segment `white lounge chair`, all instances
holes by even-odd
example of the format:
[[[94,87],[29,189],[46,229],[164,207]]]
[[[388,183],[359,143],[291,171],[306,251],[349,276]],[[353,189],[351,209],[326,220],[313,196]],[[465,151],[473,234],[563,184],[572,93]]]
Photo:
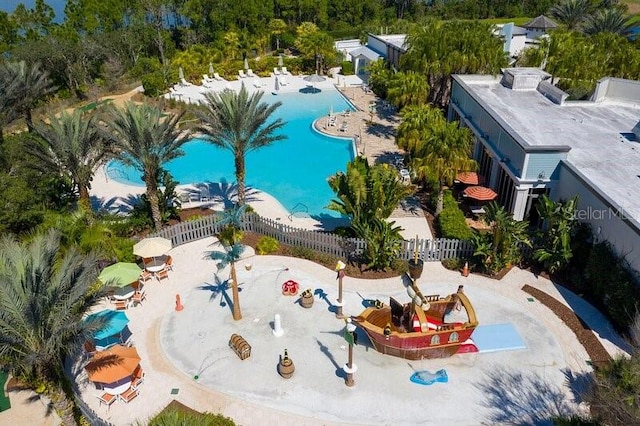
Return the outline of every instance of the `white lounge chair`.
[[[281,74],[277,67],[276,66],[273,70],[275,75],[279,75]]]
[[[261,80],[259,78],[255,78],[253,83],[254,87],[258,88],[262,88],[263,86]]]
[[[284,76],[280,76],[278,80],[280,85],[283,86],[289,85],[288,84],[288,83],[285,78]]]
[[[182,78],[180,82],[180,85],[184,87],[185,86],[189,86],[192,84],[190,83],[183,78]]]
[[[220,77],[220,75],[216,72],[212,75],[214,75],[214,79],[218,81],[224,81],[224,78]]]
[[[246,75],[249,77],[256,77],[256,76],[252,70],[253,69],[247,69]]]
[[[291,74],[287,69],[287,67],[282,67],[281,70],[282,74],[285,75],[291,75]]]
[[[342,132],[346,132],[348,128],[348,124],[347,121],[343,121],[339,129]]]
[[[239,77],[243,79],[247,77],[247,76],[244,72],[243,70],[239,70],[238,73]]]
[[[332,126],[335,127],[336,125],[336,116],[334,115],[335,116],[330,116],[328,120],[328,126]]]
[[[207,82],[211,82],[215,80],[214,79],[209,77],[208,74],[203,74],[203,81]]]

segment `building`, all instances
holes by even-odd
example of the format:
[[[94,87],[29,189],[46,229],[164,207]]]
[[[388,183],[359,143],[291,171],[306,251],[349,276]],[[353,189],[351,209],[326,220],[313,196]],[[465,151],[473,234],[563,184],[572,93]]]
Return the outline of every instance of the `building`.
[[[591,101],[568,101],[566,93],[549,83],[550,74],[535,68],[508,68],[500,76],[454,75],[448,117],[470,128],[475,136],[474,158],[478,161],[480,173],[498,194],[498,201],[513,213],[515,219],[539,223],[535,202],[544,193],[556,201],[579,195],[578,219],[591,224],[596,239],[606,239],[626,258],[636,270],[640,271],[640,257],[634,250],[640,246],[640,199],[638,190],[640,179],[640,82],[611,78],[600,80]]]
[[[521,26],[517,26],[513,23],[499,24],[495,25],[494,34],[499,37],[504,41],[503,51],[508,52],[511,58],[515,58],[519,56],[522,51],[527,48],[536,46],[540,38],[548,33],[548,31],[556,28],[557,24],[554,21],[542,15]]]

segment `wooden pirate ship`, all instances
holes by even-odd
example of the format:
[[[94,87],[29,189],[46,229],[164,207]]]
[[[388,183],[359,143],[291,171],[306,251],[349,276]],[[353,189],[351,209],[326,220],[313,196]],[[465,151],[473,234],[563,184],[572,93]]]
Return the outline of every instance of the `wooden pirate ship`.
[[[353,318],[354,323],[365,331],[377,352],[412,360],[427,358],[443,358],[459,353],[478,352],[470,337],[478,324],[474,308],[463,291],[463,286],[459,286],[457,292],[444,297],[437,295],[423,296],[414,283],[407,288],[412,301],[404,305],[391,298],[389,305],[380,304],[367,308],[358,316]]]

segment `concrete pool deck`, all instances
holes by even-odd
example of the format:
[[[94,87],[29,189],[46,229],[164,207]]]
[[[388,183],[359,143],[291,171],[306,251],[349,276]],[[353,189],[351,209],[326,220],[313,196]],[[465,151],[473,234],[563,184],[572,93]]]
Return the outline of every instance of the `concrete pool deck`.
[[[326,300],[316,297],[314,305],[309,311],[297,305],[295,297],[282,296],[279,286],[286,279],[295,278],[302,288],[323,289],[328,301],[335,300],[336,272],[302,259],[270,256],[250,256],[238,263],[242,320],[232,321],[229,305],[215,278],[215,262],[201,258],[215,240],[209,238],[171,249],[175,269],[165,281],[146,284],[147,300],[141,305],[127,310],[134,342],[147,375],[138,397],[128,404],[118,402],[109,409],[98,404],[95,391],[80,368],[77,378],[83,399],[104,419],[119,426],[147,420],[174,399],[200,411],[220,412],[245,425],[420,424],[491,424],[540,418],[557,409],[566,414],[580,409],[576,396],[578,377],[591,371],[586,352],[566,325],[545,307],[520,290],[524,283],[537,287],[577,310],[611,353],[619,353],[622,343],[599,313],[586,304],[578,304],[549,281],[515,268],[500,281],[472,274],[466,278],[435,263],[427,263],[419,285],[423,293],[447,295],[463,283],[481,324],[512,323],[526,344],[528,349],[481,354],[466,354],[438,360],[406,361],[381,354],[369,347],[366,337],[361,334],[353,355],[358,368],[353,389],[345,387],[340,368],[347,360],[346,344],[342,335],[344,321],[336,319]],[[402,301],[408,300],[400,277],[373,281],[345,277],[345,314],[356,315],[363,309],[360,297],[386,299],[390,294]],[[447,371],[450,383],[421,386],[408,382],[414,370],[434,371],[443,368]],[[251,357],[242,362],[227,345],[231,332],[243,335],[252,347]],[[286,381],[275,372],[278,357],[286,347],[296,366],[296,374]],[[284,337],[273,337],[270,323],[278,312],[282,317]],[[175,313],[175,294],[181,294],[185,310]],[[228,268],[219,274],[222,280],[228,278]],[[251,272],[243,267],[251,263]]]

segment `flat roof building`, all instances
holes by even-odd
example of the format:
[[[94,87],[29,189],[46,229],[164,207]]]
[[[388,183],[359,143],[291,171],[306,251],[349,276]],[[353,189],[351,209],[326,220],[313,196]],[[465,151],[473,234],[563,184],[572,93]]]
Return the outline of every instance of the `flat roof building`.
[[[553,200],[567,199],[576,194],[580,195],[578,218],[591,224],[596,238],[607,239],[640,271],[640,256],[633,251],[640,245],[640,101],[640,82],[611,78],[600,80],[591,101],[568,101],[566,93],[549,83],[550,74],[535,68],[508,68],[500,76],[454,75],[449,114],[449,119],[458,119],[472,130],[476,139],[474,155],[479,164],[479,171],[499,195],[498,200],[513,213],[516,219],[527,219],[534,223],[539,221],[535,205],[536,198],[547,193]]]

